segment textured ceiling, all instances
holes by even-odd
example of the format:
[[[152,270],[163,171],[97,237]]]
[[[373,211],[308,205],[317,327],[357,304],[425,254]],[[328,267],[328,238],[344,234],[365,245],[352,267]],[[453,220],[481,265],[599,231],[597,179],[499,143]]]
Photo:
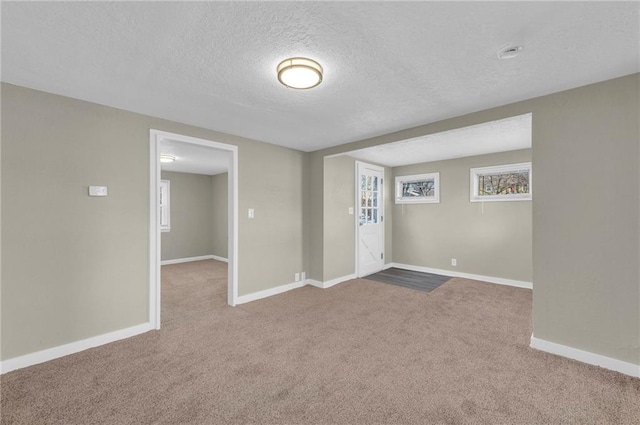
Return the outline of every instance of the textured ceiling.
[[[208,128],[307,151],[363,139],[467,113],[640,71],[639,2],[295,2],[2,2],[2,81]],[[309,56],[319,61],[325,69],[324,83],[311,91],[295,91],[278,84],[275,74],[276,63],[289,56]],[[526,46],[519,58],[498,61],[496,50],[508,42]]]
[[[471,156],[531,148],[532,136],[532,114],[517,116],[443,132],[349,152],[345,154],[360,160],[391,167]]]
[[[170,154],[176,157],[176,161],[169,163],[161,163],[161,170],[166,171],[179,172],[197,174],[214,175],[227,172],[232,158],[231,152],[214,148],[176,141],[168,139],[162,139],[160,145],[160,153]]]

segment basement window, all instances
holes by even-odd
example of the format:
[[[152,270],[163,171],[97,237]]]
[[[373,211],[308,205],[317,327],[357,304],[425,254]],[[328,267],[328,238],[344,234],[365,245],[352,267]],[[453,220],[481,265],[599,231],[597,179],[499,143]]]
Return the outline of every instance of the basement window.
[[[161,232],[168,232],[171,230],[170,221],[170,180],[161,180],[160,183],[159,205],[160,209],[160,226]]]

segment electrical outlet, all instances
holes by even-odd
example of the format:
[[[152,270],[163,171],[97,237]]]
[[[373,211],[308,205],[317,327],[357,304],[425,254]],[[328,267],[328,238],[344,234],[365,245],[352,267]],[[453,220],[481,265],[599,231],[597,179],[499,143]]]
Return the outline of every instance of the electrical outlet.
[[[248,211],[248,218],[254,218],[254,210],[253,208],[249,208]]]
[[[300,273],[295,273],[294,277],[294,281],[296,282],[300,281]]]
[[[453,258],[451,260],[451,266],[457,266],[457,259]]]
[[[306,279],[306,272],[302,272],[301,275],[301,280],[305,281]]]

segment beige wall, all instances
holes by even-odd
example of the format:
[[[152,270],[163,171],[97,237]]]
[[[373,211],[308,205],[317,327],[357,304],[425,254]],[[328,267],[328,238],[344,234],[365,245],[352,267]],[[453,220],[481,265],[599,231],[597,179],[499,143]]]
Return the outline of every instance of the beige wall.
[[[2,289],[1,291],[2,283],[2,244],[0,243],[0,361],[2,358],[1,354],[2,352],[2,339],[2,328],[1,324],[2,320]],[[2,240],[2,198],[1,194],[2,192],[1,188],[2,186],[1,182],[2,170],[2,157],[1,153],[2,149],[2,138],[0,133],[0,241]],[[2,127],[2,106],[0,101],[0,130]],[[2,97],[2,86],[0,83],[0,100]]]
[[[239,224],[242,234],[239,242],[240,248],[239,277],[244,284],[239,289],[239,295],[244,295],[280,285],[294,282],[294,274],[306,271],[304,262],[303,217],[304,157],[305,153],[283,148],[276,151],[275,146],[257,142],[250,149],[240,148],[240,157],[252,158],[239,166],[240,193],[239,206]],[[251,219],[247,218],[247,211],[250,207],[255,210],[255,218]]]
[[[470,200],[469,174],[471,168],[531,161],[531,149],[396,167],[392,170],[395,176],[440,172],[440,204],[394,204],[393,239],[394,262],[411,265],[532,282],[532,201],[522,201],[473,203]],[[457,259],[457,267],[451,266],[451,258]]]
[[[326,281],[344,276],[353,274],[355,270],[355,213],[349,216],[348,209],[355,207],[355,160],[351,157],[343,156],[324,159],[324,213],[323,240],[324,256],[322,280]]]
[[[469,168],[531,161],[531,150],[510,152],[391,168],[385,166],[385,263],[392,262],[532,282],[532,213],[531,202],[469,203]],[[345,155],[324,158],[323,270],[322,279],[326,281],[355,273],[355,235],[354,216],[347,213],[349,207],[355,207],[355,158]],[[441,203],[436,204],[395,205],[394,200],[394,176],[426,173],[441,172]],[[451,267],[451,258],[457,258],[458,267]]]
[[[170,195],[171,231],[161,233],[161,261],[209,255],[213,253],[213,201],[212,176],[184,173],[162,171],[161,178],[170,181]]]
[[[534,336],[640,365],[640,277],[639,273],[640,161],[640,73],[630,76],[561,93],[546,98],[547,102],[534,110],[533,119],[534,147],[533,151],[535,200],[534,205]]]
[[[168,260],[209,255],[213,255],[223,258],[228,258],[228,172],[212,176],[162,171],[162,179],[171,180],[171,232],[162,232],[162,261]]]
[[[324,183],[317,170],[326,156],[532,112],[534,202],[532,206],[533,234],[534,334],[538,338],[640,365],[640,210],[640,195],[639,74],[629,76],[462,116],[374,138],[317,151],[311,155],[309,167],[315,171],[310,182],[312,192],[322,191]],[[314,227],[323,227],[322,199],[317,199],[310,225]],[[313,242],[310,246],[310,258],[323,256],[323,251]]]
[[[308,210],[306,225],[308,229],[309,240],[307,245],[308,249],[308,262],[309,272],[307,277],[314,280],[322,282],[324,273],[324,164],[324,156],[321,151],[309,153],[307,164],[308,173],[309,177],[306,188],[307,192],[307,212]]]
[[[303,241],[303,189],[305,153],[147,116],[2,83],[2,289],[2,360],[148,322],[149,250],[149,129],[156,129],[236,145],[239,153],[239,296],[292,282],[294,273],[304,271],[305,245]],[[91,199],[86,193],[89,185],[109,186],[109,197]],[[256,219],[248,220],[246,212],[249,207],[256,209]]]
[[[213,203],[212,210],[212,232],[213,236],[212,245],[212,254],[219,257],[228,258],[228,173],[224,173],[211,176],[212,188],[212,199]]]
[[[355,207],[355,168],[356,160],[352,157],[343,155],[324,159],[324,197],[323,208],[324,212],[323,237],[323,272],[319,280],[326,281],[350,275],[355,273],[355,214],[359,211]],[[393,200],[390,194],[393,187],[392,178],[392,169],[384,166],[384,213],[385,235],[385,263],[390,263],[393,255],[393,243],[392,210]],[[354,208],[354,215],[348,215],[348,207]]]

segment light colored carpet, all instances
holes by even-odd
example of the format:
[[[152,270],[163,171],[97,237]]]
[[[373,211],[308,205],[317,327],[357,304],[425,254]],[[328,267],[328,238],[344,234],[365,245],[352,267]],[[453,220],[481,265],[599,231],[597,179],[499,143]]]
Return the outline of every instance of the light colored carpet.
[[[212,311],[224,309],[227,305],[227,264],[223,262],[212,260],[194,262],[163,266],[161,271],[162,289],[161,323],[163,328],[175,321],[189,321],[194,315],[200,316]]]
[[[164,329],[7,374],[2,379],[2,424],[445,424],[640,424],[640,380],[530,349],[528,345],[531,332],[531,291],[456,278],[428,293],[366,280],[353,280],[325,290],[307,286],[281,295],[232,308],[225,306],[225,278],[211,276],[225,269],[218,263],[210,261],[163,267]]]

